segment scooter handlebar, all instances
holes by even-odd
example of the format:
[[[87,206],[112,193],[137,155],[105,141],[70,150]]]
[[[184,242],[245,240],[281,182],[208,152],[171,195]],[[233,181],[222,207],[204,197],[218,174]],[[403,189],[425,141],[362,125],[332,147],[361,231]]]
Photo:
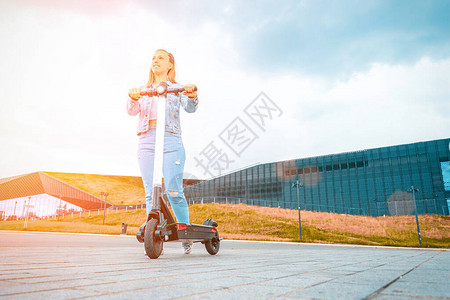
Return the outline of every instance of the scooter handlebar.
[[[184,86],[180,86],[180,85],[173,87],[169,87],[166,85],[161,85],[161,84],[157,86],[159,87],[153,88],[153,87],[141,89],[140,95],[143,96],[147,95],[148,96],[152,96],[163,95],[169,93],[179,93],[184,91],[185,90]],[[197,87],[195,87],[193,91],[197,91]]]

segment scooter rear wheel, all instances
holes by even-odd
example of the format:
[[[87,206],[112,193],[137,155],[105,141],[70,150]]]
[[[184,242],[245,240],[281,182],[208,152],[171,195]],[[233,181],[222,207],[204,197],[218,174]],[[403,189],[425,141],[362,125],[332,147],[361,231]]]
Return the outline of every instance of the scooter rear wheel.
[[[220,240],[216,237],[211,240],[206,241],[205,243],[205,247],[208,253],[212,255],[214,255],[218,253],[220,248]]]
[[[163,241],[159,238],[155,236],[155,232],[157,228],[158,221],[155,219],[150,219],[147,224],[145,229],[144,240],[144,245],[147,256],[151,258],[151,259],[155,259],[159,257],[161,255],[163,248]]]

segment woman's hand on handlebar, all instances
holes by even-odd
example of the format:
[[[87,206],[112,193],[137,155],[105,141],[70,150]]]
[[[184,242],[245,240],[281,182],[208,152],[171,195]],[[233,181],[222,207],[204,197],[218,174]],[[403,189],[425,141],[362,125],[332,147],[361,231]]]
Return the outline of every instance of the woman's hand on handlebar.
[[[188,84],[184,86],[184,90],[183,94],[189,97],[189,98],[193,98],[197,97],[197,95],[196,86],[193,84]]]
[[[134,88],[130,89],[128,94],[130,98],[132,98],[134,100],[139,100],[141,97],[141,90],[138,88]]]

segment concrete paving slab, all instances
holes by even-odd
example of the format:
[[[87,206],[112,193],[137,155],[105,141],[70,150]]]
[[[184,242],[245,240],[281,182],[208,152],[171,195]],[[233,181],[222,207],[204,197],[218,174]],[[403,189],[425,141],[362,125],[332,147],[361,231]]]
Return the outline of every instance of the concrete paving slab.
[[[30,298],[85,299],[222,299],[287,299],[305,298],[328,299],[399,299],[415,297],[450,299],[449,273],[450,250],[441,250],[345,246],[281,243],[266,243],[223,241],[220,252],[214,256],[209,255],[201,244],[196,244],[191,255],[183,254],[180,243],[164,243],[164,256],[154,261],[144,255],[143,245],[138,243],[134,237],[21,232],[0,231],[0,297],[26,299]]]
[[[318,285],[313,286],[283,295],[283,297],[294,297],[312,299],[363,299],[378,289],[376,286],[359,285],[339,283],[329,282],[325,282],[325,283]]]
[[[308,287],[327,282],[333,279],[329,277],[324,277],[318,276],[312,277],[301,275],[291,276],[280,278],[269,279],[264,281],[258,282],[257,285],[263,285],[269,287],[276,287],[291,288],[292,291]]]
[[[93,292],[83,291],[79,291],[72,289],[59,289],[57,290],[39,291],[31,293],[24,293],[10,294],[5,297],[8,299],[16,299],[20,300],[25,299],[29,299],[33,300],[40,299],[78,299],[88,297],[93,297],[101,295],[101,294]]]
[[[177,285],[184,281],[176,278],[160,277],[159,278],[155,278],[140,280],[132,280],[116,282],[106,283],[94,285],[85,286],[81,286],[76,289],[83,290],[99,292],[111,294],[143,289],[153,288],[160,287],[167,287]]]
[[[34,292],[41,292],[51,290],[56,290],[68,288],[76,288],[82,286],[89,286],[96,285],[104,283],[104,281],[93,279],[83,279],[79,280],[56,280],[51,282],[37,283],[32,283],[24,284],[16,282],[0,282],[0,296],[4,296],[12,294],[18,294]]]
[[[361,272],[340,277],[333,280],[334,282],[347,284],[370,285],[375,285],[380,287],[388,284],[403,274],[402,272],[396,271],[378,271],[374,272],[371,270],[369,271]]]
[[[103,295],[99,297],[94,297],[100,299],[162,299],[160,300],[169,299],[184,298],[194,295],[201,294],[204,290],[192,289],[181,288],[170,286],[165,286],[163,287],[156,287],[143,289],[139,289],[112,294]]]
[[[399,282],[406,281],[410,282],[423,283],[431,283],[450,284],[450,270],[446,269],[443,269],[442,272],[438,272],[442,275],[440,276],[436,276],[436,270],[440,270],[438,269],[425,269],[419,268],[413,272],[409,273],[406,275],[402,277],[404,278],[399,279]],[[450,261],[446,263],[450,265]]]
[[[431,297],[440,298],[450,298],[450,283],[445,284],[439,283],[429,283],[402,281],[398,281],[388,287],[379,294],[384,295],[398,295],[412,297],[426,297],[433,298]]]
[[[287,292],[291,292],[292,288],[280,287],[268,286],[257,284],[253,285],[243,285],[237,286],[233,288],[228,288],[201,293],[191,295],[187,297],[183,297],[183,299],[245,299],[254,300],[275,298],[279,297]]]
[[[411,296],[406,296],[387,294],[382,294],[376,297],[377,300],[407,300],[416,299],[414,300],[423,299],[430,299],[429,297],[421,297],[415,296],[409,295]],[[430,298],[432,299],[434,298]]]

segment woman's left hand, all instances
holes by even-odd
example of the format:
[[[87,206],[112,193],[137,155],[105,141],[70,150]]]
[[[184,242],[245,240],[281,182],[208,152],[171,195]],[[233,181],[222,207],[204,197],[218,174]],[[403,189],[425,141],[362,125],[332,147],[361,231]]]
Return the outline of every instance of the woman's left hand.
[[[197,87],[193,84],[188,84],[184,86],[184,92],[182,93],[190,98],[194,98],[197,97],[197,91],[195,91],[193,90]]]

